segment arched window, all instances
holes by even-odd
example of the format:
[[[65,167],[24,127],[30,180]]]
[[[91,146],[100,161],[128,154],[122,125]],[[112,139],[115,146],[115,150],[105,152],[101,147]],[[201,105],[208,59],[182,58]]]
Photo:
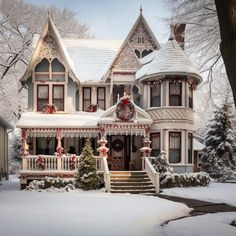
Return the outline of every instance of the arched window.
[[[35,80],[38,81],[48,81],[50,79],[49,70],[50,64],[49,62],[45,57],[40,63],[39,62],[35,68]]]
[[[135,51],[134,51],[137,57],[140,58],[141,55],[139,50],[135,49]]]
[[[142,58],[146,56],[152,52],[154,50],[148,49],[150,50],[144,49],[146,50],[143,50],[142,54]]]
[[[63,64],[56,58],[51,62],[52,76],[52,80],[55,81],[65,81],[65,68]]]

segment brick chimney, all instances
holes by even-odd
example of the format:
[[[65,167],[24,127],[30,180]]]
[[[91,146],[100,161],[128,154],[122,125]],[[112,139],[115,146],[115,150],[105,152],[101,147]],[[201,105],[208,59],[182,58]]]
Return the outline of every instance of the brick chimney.
[[[174,27],[174,33],[176,40],[182,49],[184,50],[185,34],[185,30],[186,24],[175,24]]]

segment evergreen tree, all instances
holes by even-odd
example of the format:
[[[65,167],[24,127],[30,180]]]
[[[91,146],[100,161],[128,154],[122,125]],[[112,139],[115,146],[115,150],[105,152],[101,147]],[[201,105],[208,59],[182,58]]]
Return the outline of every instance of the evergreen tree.
[[[77,176],[76,181],[77,186],[84,190],[89,190],[98,189],[100,186],[100,179],[97,173],[96,166],[96,161],[94,157],[93,156],[93,152],[90,141],[91,140],[87,139],[84,147],[81,154],[79,161],[78,168],[78,172]]]
[[[214,117],[209,123],[207,132],[205,138],[205,144],[204,153],[202,159],[202,166],[205,171],[209,173],[211,177],[215,178],[221,181],[223,181],[236,178],[235,172],[236,170],[236,140],[235,136],[229,116],[229,112],[230,108],[226,99],[223,105],[217,109],[214,113]]]

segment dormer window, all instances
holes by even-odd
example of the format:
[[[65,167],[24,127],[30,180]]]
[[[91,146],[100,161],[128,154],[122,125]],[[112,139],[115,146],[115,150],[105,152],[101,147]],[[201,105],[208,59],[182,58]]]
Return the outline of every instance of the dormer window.
[[[47,60],[49,59],[44,58],[35,68],[35,81],[41,81],[39,82],[46,81],[54,81],[61,82],[65,81],[65,68],[63,64],[59,62],[60,61],[56,58],[51,61]]]
[[[48,104],[56,106],[58,111],[64,111],[65,83],[66,74],[64,65],[57,59],[49,60],[45,58],[35,67],[35,81],[37,89],[37,102],[36,100],[37,107],[37,111],[43,111],[44,107]]]

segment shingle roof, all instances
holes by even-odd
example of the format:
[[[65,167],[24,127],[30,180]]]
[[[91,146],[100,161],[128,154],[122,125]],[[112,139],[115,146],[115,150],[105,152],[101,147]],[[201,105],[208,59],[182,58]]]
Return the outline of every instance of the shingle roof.
[[[153,52],[146,60],[145,58],[141,61],[144,65],[136,74],[136,79],[143,79],[154,76],[163,75],[172,75],[176,74],[181,75],[190,75],[195,78],[198,83],[202,81],[201,75],[188,58],[184,51],[180,47],[175,39],[170,39],[160,50]]]
[[[107,71],[113,60],[117,54],[121,46],[122,41],[116,40],[106,40],[84,39],[62,39],[64,45],[70,57],[74,64],[75,69],[75,73],[79,81],[83,82],[88,81],[92,81],[99,82],[103,77]]]
[[[0,115],[0,125],[1,125],[7,129],[14,129],[14,127],[6,120]]]

